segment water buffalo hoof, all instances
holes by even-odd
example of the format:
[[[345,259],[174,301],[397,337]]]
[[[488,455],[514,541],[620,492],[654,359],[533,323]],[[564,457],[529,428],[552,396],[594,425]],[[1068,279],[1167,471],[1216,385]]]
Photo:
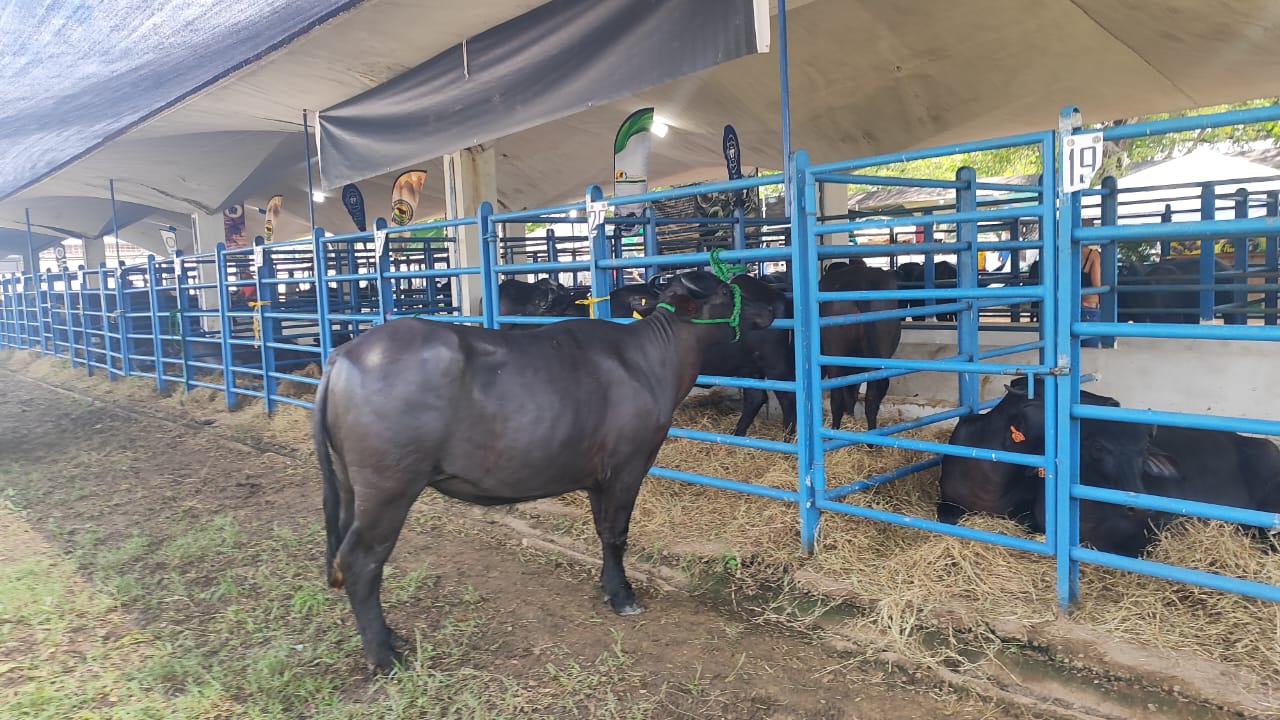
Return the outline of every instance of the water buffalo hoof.
[[[641,614],[645,609],[637,603],[633,602],[621,607],[613,607],[615,613],[620,616],[629,616]]]
[[[395,674],[404,667],[404,654],[392,648],[384,659],[370,662],[371,669],[375,674],[387,676]]]

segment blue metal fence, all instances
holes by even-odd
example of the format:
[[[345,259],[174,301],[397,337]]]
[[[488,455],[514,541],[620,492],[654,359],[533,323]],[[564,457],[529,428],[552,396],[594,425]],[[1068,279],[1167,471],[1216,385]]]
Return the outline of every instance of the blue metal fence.
[[[1124,195],[1111,180],[1083,193],[1064,193],[1058,183],[1060,141],[1077,130],[1062,129],[844,162],[813,164],[801,150],[790,167],[791,213],[787,219],[629,217],[626,238],[610,216],[590,228],[588,202],[499,214],[484,202],[473,217],[390,229],[380,218],[369,232],[330,235],[317,228],[310,238],[159,259],[136,265],[0,278],[0,348],[38,349],[109,377],[151,377],[160,391],[210,388],[224,393],[229,408],[241,398],[262,398],[267,413],[282,404],[311,405],[280,390],[281,382],[318,383],[304,367],[324,360],[334,346],[395,317],[419,316],[491,327],[557,319],[501,315],[497,289],[503,278],[540,276],[587,281],[591,298],[605,298],[628,277],[709,264],[714,247],[725,261],[757,268],[779,262],[790,269],[794,319],[780,319],[774,326],[794,330],[795,376],[792,380],[700,377],[699,384],[793,392],[797,399],[797,427],[791,442],[672,428],[671,437],[762,450],[797,459],[794,489],[655,466],[657,476],[795,503],[801,550],[813,552],[823,512],[848,514],[1004,546],[1056,558],[1059,600],[1066,607],[1078,596],[1078,563],[1089,562],[1278,601],[1280,588],[1098,552],[1078,544],[1079,500],[1091,500],[1275,528],[1280,518],[1266,513],[1132,494],[1081,485],[1078,462],[1081,419],[1145,422],[1280,435],[1278,422],[1081,405],[1080,338],[1090,336],[1275,341],[1276,239],[1280,234],[1275,197],[1236,196],[1234,218],[1217,220],[1219,188],[1198,189],[1206,199],[1201,216],[1138,224],[1122,223]],[[859,492],[936,466],[945,455],[1002,461],[1044,470],[1047,530],[1043,541],[956,526],[859,505]],[[1230,273],[1215,272],[1212,252],[1201,256],[1199,281],[1176,287],[1200,293],[1203,320],[1225,317],[1226,324],[1121,323],[1117,316],[1122,286],[1114,271],[1119,243],[1194,240],[1207,249],[1222,239],[1264,238],[1265,266],[1253,267],[1237,242]],[[905,432],[981,412],[992,406],[978,395],[982,374],[1043,378],[1045,439],[1042,454],[1000,452],[905,437]],[[825,418],[822,391],[920,372],[955,374],[957,403],[932,414],[869,431],[834,429]],[[823,352],[822,330],[886,319],[954,314],[955,350],[933,360],[840,356]],[[970,168],[960,168],[954,180],[875,176],[863,170],[892,162],[1029,146],[1042,158],[1042,171],[1031,184],[981,182]],[[941,188],[955,198],[917,213],[867,218],[818,214],[819,187],[852,183]],[[892,291],[819,291],[822,262],[856,257],[891,268],[902,255],[925,255],[926,282]],[[825,470],[829,453],[856,443],[916,450],[926,457],[875,477],[831,478]],[[1280,108],[1265,109],[1109,129],[1107,139],[1248,122],[1280,120]],[[1108,270],[1101,288],[1103,321],[1080,322],[1080,246],[1101,245]],[[706,184],[625,197],[625,205],[763,187],[783,180],[785,175]],[[997,346],[979,346],[980,321],[1028,304],[1040,307],[1039,323],[1022,323]],[[981,252],[1038,250],[1039,276],[991,274],[978,267]],[[926,306],[842,315],[831,315],[832,302],[922,300]],[[860,232],[904,227],[920,234],[917,243],[848,244]],[[525,223],[552,222],[576,225],[571,235],[521,240]],[[1217,304],[1215,281],[1265,280]],[[953,258],[958,273],[954,283],[934,282],[934,256]],[[1099,222],[1089,228],[1081,221],[1082,199],[1098,198]],[[1248,308],[1256,324],[1232,324],[1230,311]],[[478,238],[479,255],[463,265],[468,237]],[[694,238],[672,236],[676,225],[701,228]],[[588,200],[620,205],[593,186]],[[596,316],[610,318],[609,303],[594,304]],[[1018,353],[1034,353],[1033,362],[1007,360]]]

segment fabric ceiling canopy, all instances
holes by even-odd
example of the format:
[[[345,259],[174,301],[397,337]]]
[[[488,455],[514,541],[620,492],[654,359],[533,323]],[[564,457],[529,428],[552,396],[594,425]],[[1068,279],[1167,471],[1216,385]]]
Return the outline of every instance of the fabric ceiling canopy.
[[[389,82],[319,113],[319,152],[322,187],[327,190],[531,128],[740,57],[768,50],[768,14],[752,0],[630,0],[626,2],[600,2],[596,0],[554,0],[452,47]]]
[[[285,0],[153,2],[144,0],[116,0],[112,2],[68,2],[64,0],[18,0],[0,4],[0,55],[6,59],[0,74],[0,127],[0,199],[81,156],[150,115],[214,83],[358,3],[360,0]]]

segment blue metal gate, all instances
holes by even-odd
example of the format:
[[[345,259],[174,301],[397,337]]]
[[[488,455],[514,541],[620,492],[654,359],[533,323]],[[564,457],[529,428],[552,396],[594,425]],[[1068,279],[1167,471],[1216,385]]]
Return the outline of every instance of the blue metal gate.
[[[1102,553],[1078,544],[1079,500],[1107,502],[1272,528],[1280,525],[1274,514],[1113,491],[1082,484],[1079,472],[1080,421],[1098,419],[1280,435],[1279,422],[1081,405],[1080,338],[1155,337],[1263,342],[1280,340],[1275,320],[1277,221],[1273,196],[1263,217],[1250,217],[1247,198],[1239,219],[1119,224],[1120,192],[1112,181],[1082,192],[1065,193],[1059,183],[1061,142],[1079,132],[1069,124],[1050,131],[845,162],[813,164],[801,150],[786,176],[747,178],[606,200],[596,186],[582,203],[500,214],[483,202],[473,217],[389,229],[381,219],[372,231],[331,236],[318,227],[310,238],[165,259],[149,258],[145,264],[0,279],[0,347],[41,350],[117,376],[153,377],[159,389],[208,387],[223,393],[230,407],[241,397],[262,398],[267,413],[282,403],[309,406],[307,401],[278,392],[281,381],[316,384],[301,368],[327,357],[334,345],[395,317],[418,316],[487,326],[555,321],[500,313],[498,287],[503,278],[542,275],[565,279],[590,277],[590,303],[597,317],[610,318],[607,296],[627,278],[722,261],[757,267],[781,262],[791,270],[793,319],[779,319],[774,327],[794,330],[794,380],[702,377],[699,384],[796,393],[797,425],[794,441],[741,437],[675,427],[670,437],[774,452],[798,468],[794,488],[658,467],[652,475],[795,503],[801,551],[814,551],[823,512],[852,515],[1052,556],[1057,564],[1057,597],[1065,607],[1076,599],[1081,560],[1280,602],[1280,587]],[[998,461],[1043,470],[1047,504],[1045,541],[951,525],[856,504],[857,493],[939,465],[942,455]],[[1233,287],[1252,270],[1238,245],[1230,274],[1215,272],[1212,252],[1202,253],[1200,282],[1177,286],[1199,293],[1201,318],[1240,317],[1222,325],[1131,324],[1116,321],[1121,286],[1114,270],[1118,247],[1125,242],[1195,239],[1211,248],[1215,239],[1267,238],[1264,283]],[[982,376],[1029,376],[1031,392],[1044,392],[1044,452],[1002,452],[907,437],[903,433],[985,411],[995,403],[981,395]],[[835,430],[825,419],[823,391],[921,372],[954,374],[957,400],[952,407],[870,431]],[[954,314],[955,349],[939,360],[824,354],[821,331],[885,319]],[[788,218],[600,218],[598,202],[610,207],[764,187],[789,179],[792,207]],[[967,167],[948,180],[870,175],[864,170],[887,163],[1015,147],[1034,148],[1043,164],[1035,182],[984,183]],[[820,187],[852,184],[932,188],[954,194],[954,200],[924,211],[880,218],[822,217],[817,206]],[[890,267],[907,254],[924,256],[925,283],[890,291],[820,291],[822,262],[855,259]],[[831,479],[825,469],[830,452],[857,443],[904,448],[927,456],[875,477]],[[1196,128],[1280,120],[1280,108],[1264,109],[1107,129],[1107,140]],[[1108,269],[1101,289],[1104,322],[1080,322],[1080,245],[1101,245]],[[842,315],[831,312],[834,302],[923,300],[924,306]],[[861,232],[906,226],[920,243],[850,244]],[[531,221],[576,224],[580,231],[539,241],[517,240]],[[1013,252],[1012,273],[984,273],[978,257],[984,252]],[[999,342],[982,347],[979,327],[1008,307],[1011,322],[998,325]],[[459,263],[461,235],[478,233],[481,251],[475,265]],[[463,314],[465,277],[478,279],[482,310]],[[1100,224],[1087,228],[1081,221],[1082,195],[1100,202]],[[1024,277],[1016,257],[1028,250],[1039,251],[1039,276]],[[941,256],[955,258],[956,280],[943,284],[933,273]],[[672,241],[675,225],[698,228],[709,240]],[[1020,306],[1039,306],[1039,323],[1021,323]],[[1216,301],[1219,279],[1226,280],[1231,302]],[[1028,362],[1010,361],[1016,354],[1031,354]]]

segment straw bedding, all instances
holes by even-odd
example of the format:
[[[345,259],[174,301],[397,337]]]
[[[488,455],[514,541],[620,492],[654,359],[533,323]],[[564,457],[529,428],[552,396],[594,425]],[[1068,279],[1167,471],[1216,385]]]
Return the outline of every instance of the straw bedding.
[[[817,552],[807,561],[798,556],[797,509],[791,504],[650,477],[645,483],[633,516],[631,546],[638,551],[663,555],[678,562],[731,561],[737,576],[776,581],[805,573],[822,577],[822,586],[866,609],[848,622],[887,631],[891,650],[919,658],[930,653],[918,641],[922,628],[939,628],[938,618],[963,618],[959,625],[976,632],[969,643],[998,642],[985,628],[992,622],[1032,625],[1056,618],[1052,560],[990,545],[832,513],[824,513]],[[1280,684],[1280,605],[1087,565],[1081,570],[1082,601],[1072,617],[1113,637],[1149,647],[1181,652],[1237,666],[1267,683]],[[1184,519],[1169,527],[1147,555],[1150,559],[1280,585],[1280,550],[1225,523]],[[788,489],[796,487],[796,458],[755,450],[670,439],[659,454],[660,466]],[[189,393],[173,393],[163,401],[173,410],[194,417],[214,417],[218,425],[304,451],[310,447],[309,412],[286,404],[268,420],[258,399],[244,403],[240,411],[223,415],[221,393],[199,388]],[[69,368],[66,362],[19,351],[0,352],[0,366],[33,377],[106,394],[154,399],[154,385],[143,380],[109,383]],[[936,468],[848,497],[846,501],[927,518],[932,517],[937,493]],[[844,484],[924,457],[918,453],[898,449],[848,447],[827,455],[828,484]],[[677,412],[677,426],[728,433],[737,417],[729,395],[723,393],[687,403]],[[555,520],[557,530],[589,541],[594,536],[584,495],[574,494],[559,499],[563,513]],[[1012,521],[970,515],[965,524],[1011,535],[1027,535]],[[751,434],[782,439],[778,423],[760,419]],[[310,397],[314,387],[296,382],[284,386],[293,397]],[[911,432],[911,436],[946,441],[947,431],[935,428]],[[302,372],[316,378],[320,369],[311,366]]]

